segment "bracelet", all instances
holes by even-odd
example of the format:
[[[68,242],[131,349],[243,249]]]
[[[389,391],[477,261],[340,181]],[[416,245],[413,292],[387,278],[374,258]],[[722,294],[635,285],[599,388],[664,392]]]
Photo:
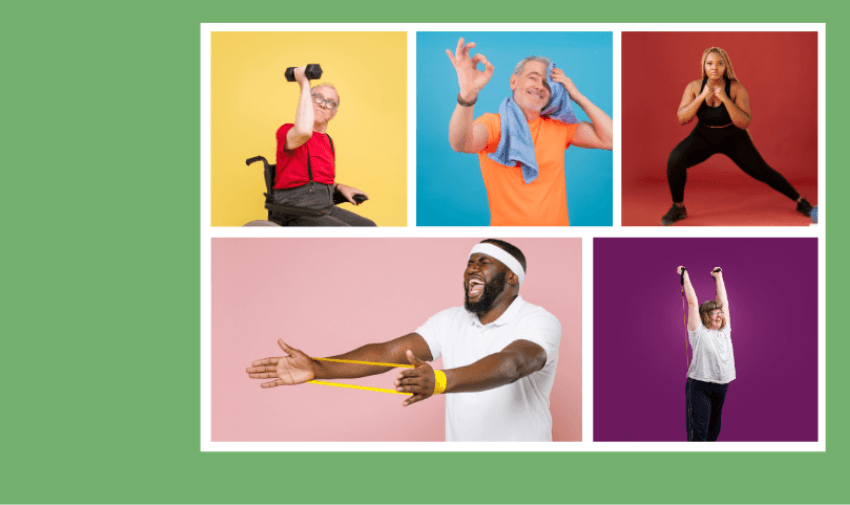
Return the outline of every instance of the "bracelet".
[[[476,97],[470,102],[466,102],[462,101],[461,97],[459,92],[457,99],[457,103],[462,106],[465,107],[470,107],[472,106],[476,103],[477,99],[477,94]]]
[[[446,376],[444,372],[440,370],[434,370],[435,378],[435,388],[433,393],[434,395],[441,394],[445,392],[447,384],[447,380]]]

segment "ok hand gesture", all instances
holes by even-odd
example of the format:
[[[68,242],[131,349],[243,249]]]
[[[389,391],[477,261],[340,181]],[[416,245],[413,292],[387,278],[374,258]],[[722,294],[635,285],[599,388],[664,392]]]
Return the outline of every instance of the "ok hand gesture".
[[[473,42],[464,44],[464,38],[460,38],[458,42],[456,50],[454,54],[449,49],[445,50],[457,73],[460,92],[460,97],[463,101],[472,102],[477,98],[478,93],[487,83],[493,75],[494,67],[483,54],[479,53],[470,58],[469,51],[477,45]],[[481,71],[476,68],[478,63],[484,64],[485,70]]]

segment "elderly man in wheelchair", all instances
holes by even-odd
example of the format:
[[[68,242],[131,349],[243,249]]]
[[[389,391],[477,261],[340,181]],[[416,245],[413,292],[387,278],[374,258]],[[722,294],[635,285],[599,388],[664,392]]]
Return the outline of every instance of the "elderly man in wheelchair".
[[[295,123],[284,124],[277,131],[276,165],[270,165],[261,155],[247,160],[247,164],[262,160],[265,168],[266,194],[266,206],[269,222],[284,226],[376,226],[374,222],[357,214],[335,206],[346,201],[358,206],[368,198],[365,192],[335,181],[335,151],[332,139],[327,133],[328,124],[337,114],[340,101],[336,88],[329,84],[322,84],[311,88],[309,77],[305,74],[306,67],[296,67],[294,71],[294,78],[301,88]]]

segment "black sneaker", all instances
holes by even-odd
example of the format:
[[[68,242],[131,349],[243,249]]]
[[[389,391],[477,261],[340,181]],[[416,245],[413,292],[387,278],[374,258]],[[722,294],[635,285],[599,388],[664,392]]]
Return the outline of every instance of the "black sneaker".
[[[810,217],[813,208],[808,201],[804,198],[797,202],[796,210],[807,217]]]
[[[671,225],[678,221],[686,218],[687,216],[686,210],[684,206],[679,206],[674,203],[670,210],[663,216],[661,220],[661,224],[665,226]]]

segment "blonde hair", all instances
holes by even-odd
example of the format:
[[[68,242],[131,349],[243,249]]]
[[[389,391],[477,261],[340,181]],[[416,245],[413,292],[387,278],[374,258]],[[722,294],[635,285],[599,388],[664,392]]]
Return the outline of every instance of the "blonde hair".
[[[703,80],[707,77],[705,70],[705,65],[708,55],[713,52],[718,53],[724,61],[725,71],[724,77],[732,81],[740,82],[735,73],[728,55],[725,50],[719,47],[710,47],[704,51],[702,58],[701,73]]]

